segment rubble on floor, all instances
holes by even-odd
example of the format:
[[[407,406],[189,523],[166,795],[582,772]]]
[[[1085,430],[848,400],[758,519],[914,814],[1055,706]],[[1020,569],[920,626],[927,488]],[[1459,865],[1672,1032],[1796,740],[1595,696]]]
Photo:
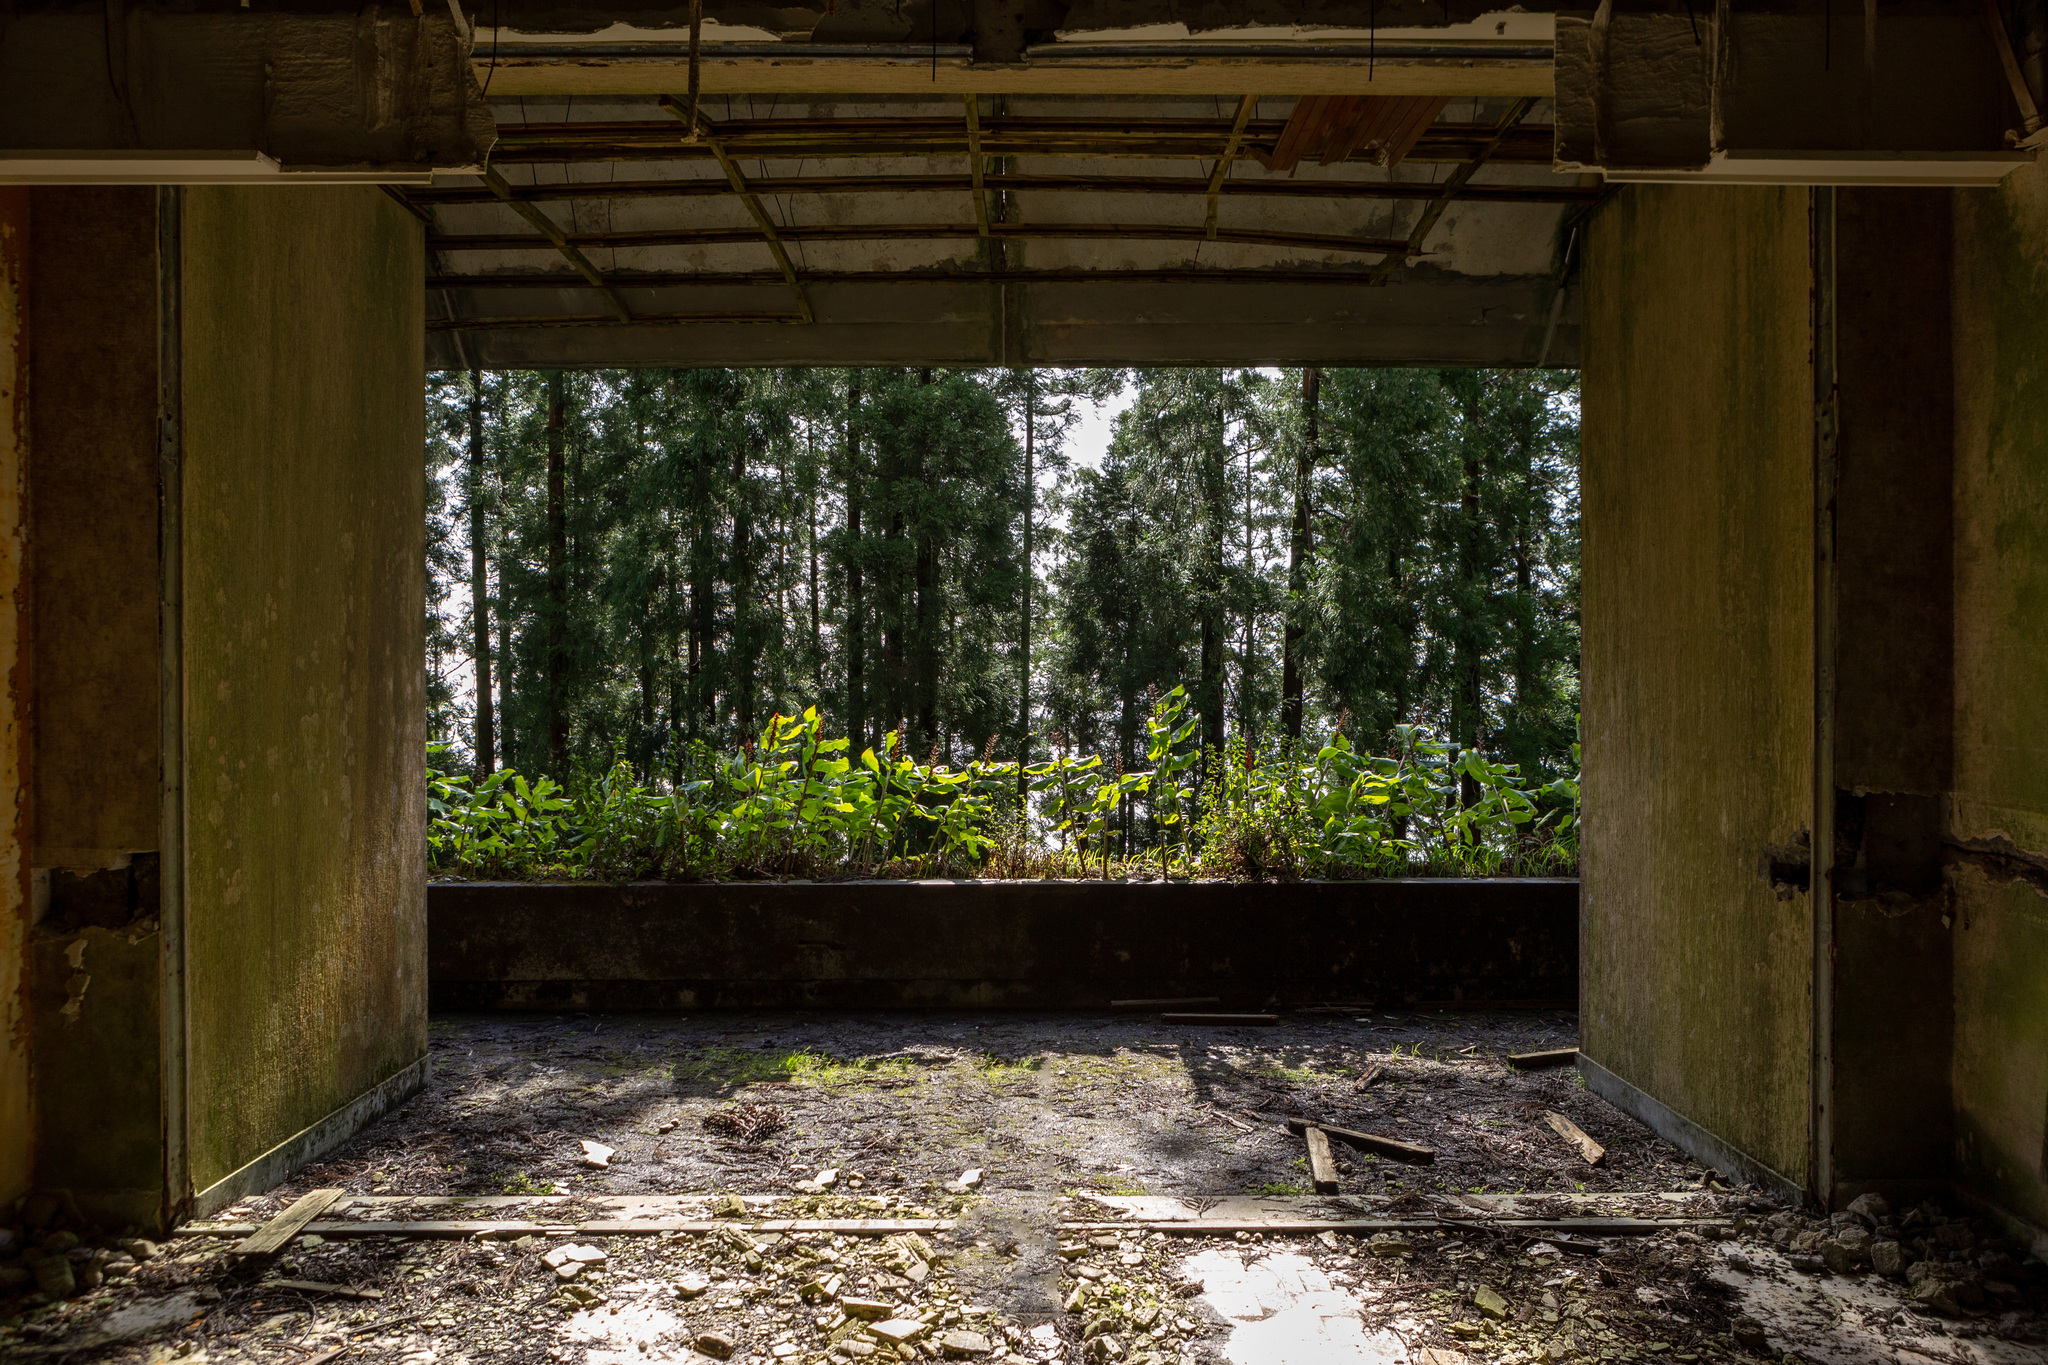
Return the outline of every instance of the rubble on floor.
[[[426,1093],[281,1189],[223,1210],[162,1243],[92,1235],[49,1198],[24,1202],[0,1237],[0,1357],[141,1365],[390,1361],[410,1365],[606,1365],[727,1360],[746,1365],[881,1365],[943,1359],[1073,1365],[1499,1365],[1613,1361],[2005,1364],[2047,1361],[2048,1267],[1986,1219],[1928,1203],[1895,1210],[1868,1196],[1828,1219],[1781,1207],[1753,1191],[1731,1190],[1557,1071],[1518,1073],[1500,1058],[1559,1039],[1556,1015],[1384,1020],[1385,1015],[1250,1029],[1162,1029],[1155,1021],[1002,1018],[436,1021],[437,1074]],[[1438,1148],[1435,1166],[1405,1166],[1352,1153],[1333,1197],[1306,1193],[1303,1139],[1286,1131],[1285,1116],[1388,1132]],[[278,1256],[237,1258],[238,1240],[319,1186],[342,1191]],[[1560,1111],[1608,1150],[1596,1169],[1544,1121]]]

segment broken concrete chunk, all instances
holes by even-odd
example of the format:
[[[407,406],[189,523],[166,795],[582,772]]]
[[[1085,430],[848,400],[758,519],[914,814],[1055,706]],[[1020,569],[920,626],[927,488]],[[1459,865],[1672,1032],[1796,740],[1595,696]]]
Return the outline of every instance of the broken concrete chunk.
[[[1902,1276],[1906,1273],[1905,1251],[1901,1243],[1895,1240],[1873,1241],[1870,1250],[1872,1269],[1880,1274],[1895,1278]]]
[[[722,1360],[730,1357],[735,1349],[735,1343],[730,1336],[721,1333],[708,1331],[698,1335],[693,1344],[696,1350],[706,1355]]]
[[[978,1187],[983,1179],[983,1168],[969,1168],[947,1186],[948,1190],[955,1193],[963,1193],[971,1191]]]
[[[1414,1248],[1412,1242],[1395,1233],[1379,1233],[1367,1240],[1367,1251],[1376,1256],[1387,1257],[1413,1254]]]
[[[868,1330],[873,1334],[897,1345],[913,1341],[927,1333],[929,1329],[926,1323],[912,1319],[891,1319],[873,1324]]]
[[[733,1218],[744,1217],[746,1212],[744,1202],[736,1195],[723,1195],[716,1200],[713,1210],[714,1217],[723,1218]]]
[[[1859,1271],[1870,1263],[1872,1242],[1871,1234],[1861,1226],[1852,1225],[1841,1229],[1833,1236],[1822,1242],[1819,1254],[1835,1274],[1845,1275]]]
[[[596,1141],[586,1139],[579,1141],[583,1152],[582,1165],[594,1168],[608,1168],[616,1149]]]
[[[139,1262],[146,1262],[160,1254],[160,1248],[154,1241],[138,1238],[129,1238],[118,1241],[119,1247]],[[309,1237],[301,1237],[301,1243],[309,1243],[313,1240]]]
[[[70,1298],[78,1289],[70,1262],[62,1256],[45,1256],[34,1261],[31,1267],[33,1271],[37,1288],[41,1292],[54,1298]]]
[[[884,1320],[894,1312],[894,1304],[887,1301],[856,1298],[841,1298],[840,1306],[850,1317],[871,1320]]]
[[[1736,1344],[1750,1351],[1764,1351],[1768,1344],[1765,1329],[1757,1319],[1747,1316],[1736,1317],[1731,1326],[1732,1334]]]
[[[600,1247],[570,1243],[566,1243],[553,1248],[543,1258],[544,1263],[559,1270],[565,1265],[572,1263],[578,1264],[601,1263],[608,1261],[608,1253]]]
[[[1497,1320],[1504,1319],[1509,1307],[1505,1299],[1490,1287],[1482,1285],[1473,1292],[1473,1303],[1485,1316]]]
[[[1890,1216],[1891,1210],[1889,1204],[1882,1196],[1875,1193],[1866,1193],[1849,1202],[1844,1211],[1856,1217],[1867,1226],[1874,1228],[1879,1220]]]
[[[936,1342],[947,1357],[962,1358],[986,1354],[992,1350],[992,1344],[988,1338],[980,1334],[963,1330],[954,1330],[942,1334]]]
[[[838,1182],[840,1175],[839,1168],[826,1168],[818,1172],[811,1183],[821,1190],[830,1188]]]

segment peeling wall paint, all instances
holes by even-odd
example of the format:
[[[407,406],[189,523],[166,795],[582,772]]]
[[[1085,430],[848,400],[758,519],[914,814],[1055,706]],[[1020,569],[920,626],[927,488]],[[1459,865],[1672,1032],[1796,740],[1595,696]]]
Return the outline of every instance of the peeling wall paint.
[[[185,198],[185,528],[191,1159],[199,1192],[425,1055],[423,552],[424,470],[422,239],[418,224],[375,188],[191,189]]]
[[[1808,196],[1803,189],[1632,187],[1595,218],[1586,245],[1582,323],[1584,844],[1581,970],[1582,1049],[1592,1060],[1797,1185],[1808,1168],[1811,928],[1807,892],[1780,898],[1761,871],[1771,847],[1792,844],[1811,819],[1813,705],[1812,404]]]
[[[0,187],[0,794],[5,827],[0,829],[0,1207],[29,1190],[33,1159],[29,1038],[23,975],[30,914],[26,753],[27,685],[23,663],[24,602],[22,577],[25,536],[23,497],[27,452],[26,272],[31,199],[26,188]]]
[[[1956,194],[1955,777],[1949,832],[1952,841],[2023,865],[2048,855],[2048,672],[2042,668],[2043,641],[2048,638],[2048,296],[2048,173],[2037,165],[2013,173],[1999,189]],[[1957,1173],[1964,1186],[2041,1226],[2048,1226],[2048,898],[2027,878],[2000,874],[1982,857],[1953,858],[1956,1043],[1952,1079],[1956,1099]]]

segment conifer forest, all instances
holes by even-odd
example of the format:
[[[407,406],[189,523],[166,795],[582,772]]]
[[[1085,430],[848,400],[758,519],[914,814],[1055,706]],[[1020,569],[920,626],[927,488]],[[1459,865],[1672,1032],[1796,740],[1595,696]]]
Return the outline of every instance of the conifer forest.
[[[551,869],[620,875],[982,868],[1005,847],[1104,871],[1176,848],[1188,867],[1227,872],[1291,857],[1300,872],[1441,863],[1419,830],[1467,847],[1491,838],[1472,823],[1491,807],[1502,832],[1485,868],[1521,867],[1511,847],[1540,826],[1555,846],[1576,805],[1578,502],[1575,377],[1541,370],[1149,370],[828,369],[437,373],[429,378],[428,679],[438,862],[475,872]],[[887,832],[826,836],[816,804],[834,765],[885,792],[896,763],[910,804]],[[1297,829],[1251,830],[1217,803],[1246,783],[1304,802]],[[704,809],[672,830],[600,835],[627,790],[641,805],[691,798]],[[753,807],[779,771],[797,783],[777,818],[719,816],[731,800]],[[1332,793],[1378,820],[1368,855],[1330,820]],[[1102,404],[1115,413],[1106,450],[1076,452],[1077,425]],[[1377,755],[1386,793],[1365,796],[1359,764]]]

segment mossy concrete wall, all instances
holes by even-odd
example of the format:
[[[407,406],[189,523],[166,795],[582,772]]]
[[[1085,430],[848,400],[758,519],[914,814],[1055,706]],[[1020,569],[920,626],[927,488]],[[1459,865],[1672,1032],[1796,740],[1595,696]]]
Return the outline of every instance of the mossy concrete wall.
[[[1949,817],[1954,905],[1954,1090],[1957,1176],[1964,1188],[2048,1228],[2048,877],[2048,668],[2044,668],[2044,642],[2048,642],[2048,170],[2036,165],[2016,171],[1996,190],[1959,192],[1955,197],[1955,776]]]
[[[1804,1185],[1808,1166],[1811,932],[1807,895],[1780,898],[1758,869],[1773,847],[1790,848],[1810,828],[1814,721],[1812,404],[1809,197],[1805,189],[1630,187],[1594,219],[1586,244],[1582,325],[1584,841],[1581,970],[1582,1049],[1592,1061],[1793,1185]]]
[[[424,464],[422,242],[420,225],[376,188],[193,188],[184,205],[184,577],[192,1181],[203,1192],[425,1057],[426,998],[423,614]]]

